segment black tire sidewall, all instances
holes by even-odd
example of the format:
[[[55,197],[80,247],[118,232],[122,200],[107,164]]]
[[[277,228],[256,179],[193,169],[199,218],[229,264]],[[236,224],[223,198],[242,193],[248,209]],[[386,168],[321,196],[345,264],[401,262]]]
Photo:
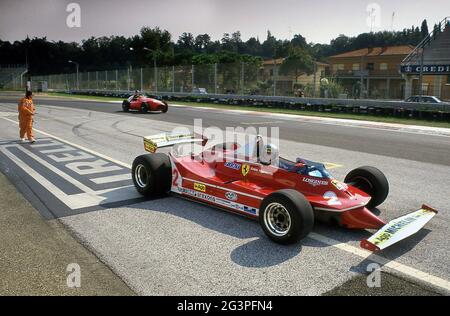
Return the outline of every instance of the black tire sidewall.
[[[148,112],[148,108],[149,108],[147,104],[145,103],[141,103],[140,109],[142,113],[146,113]]]
[[[126,100],[124,100],[122,104],[122,109],[124,112],[128,112],[130,108],[130,103]]]
[[[289,189],[277,191],[269,195],[262,201],[260,209],[259,220],[261,226],[266,235],[272,240],[281,244],[292,244],[304,238],[312,231],[314,223],[314,213],[312,207],[307,199],[302,194],[294,190]],[[280,237],[273,234],[266,225],[264,219],[267,206],[274,202],[282,204],[287,210],[291,218],[291,226],[289,232],[285,235]]]
[[[383,173],[378,169],[374,167],[369,166],[365,166],[356,169],[349,172],[345,178],[344,183],[351,183],[355,181],[359,178],[363,178],[367,181],[371,183],[372,189],[373,192],[367,192],[372,198],[367,205],[368,208],[374,208],[378,206],[384,202],[387,197],[389,193],[389,184],[387,179]]]
[[[162,111],[162,113],[167,113],[168,111],[168,104],[165,102],[163,102],[165,106]]]
[[[165,194],[170,191],[171,181],[171,168],[170,159],[167,155],[160,153],[156,153],[154,154],[148,154],[139,156],[133,161],[132,168],[132,179],[136,189],[139,193],[145,196],[157,196]],[[137,184],[135,176],[135,171],[138,165],[142,165],[145,169],[147,173],[149,178],[146,186],[142,188]]]

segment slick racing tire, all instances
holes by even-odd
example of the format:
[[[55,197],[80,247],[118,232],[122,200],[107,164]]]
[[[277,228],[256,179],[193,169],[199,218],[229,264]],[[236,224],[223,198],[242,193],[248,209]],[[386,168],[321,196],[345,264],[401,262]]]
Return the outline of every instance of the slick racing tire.
[[[126,100],[124,100],[122,104],[122,109],[124,112],[128,112],[130,108],[130,103]]]
[[[166,154],[158,153],[148,154],[139,156],[133,161],[132,168],[132,179],[137,191],[144,196],[153,197],[163,195],[170,191],[171,181],[171,165],[169,157]]]
[[[146,103],[142,103],[140,109],[141,112],[143,113],[147,113],[149,108],[149,107]]]
[[[286,189],[277,191],[267,196],[262,202],[260,209],[259,221],[265,234],[273,241],[280,244],[292,244],[304,238],[310,233],[313,228],[314,222],[314,215],[312,207],[306,198],[300,192],[290,189]]]
[[[344,182],[357,188],[361,190],[371,196],[372,198],[366,207],[370,208],[374,208],[378,206],[384,202],[387,197],[389,193],[389,184],[387,179],[385,175],[377,168],[368,166],[364,166],[351,171],[345,178]]]
[[[165,105],[163,109],[162,108],[162,113],[167,113],[168,111],[168,103],[163,101],[164,105]]]

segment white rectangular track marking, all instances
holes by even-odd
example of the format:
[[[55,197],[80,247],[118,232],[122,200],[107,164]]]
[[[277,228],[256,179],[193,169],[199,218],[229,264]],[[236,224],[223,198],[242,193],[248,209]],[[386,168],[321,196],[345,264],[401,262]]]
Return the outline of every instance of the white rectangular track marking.
[[[116,182],[120,181],[131,180],[131,174],[127,173],[128,174],[123,174],[111,176],[96,178],[89,179],[92,181],[97,184],[102,184]]]
[[[450,281],[444,279],[422,271],[400,263],[394,260],[390,260],[360,248],[344,243],[338,241],[320,234],[312,232],[307,237],[317,241],[336,248],[364,259],[370,259],[370,260],[378,263],[383,266],[396,271],[399,273],[420,281],[424,283],[444,290],[450,293]],[[119,165],[129,168],[132,166],[84,147],[65,140],[46,132],[35,129],[37,132],[61,141],[90,153],[114,162]],[[19,123],[5,117],[0,117],[0,118],[11,122],[15,124]],[[29,171],[34,172],[31,168]]]

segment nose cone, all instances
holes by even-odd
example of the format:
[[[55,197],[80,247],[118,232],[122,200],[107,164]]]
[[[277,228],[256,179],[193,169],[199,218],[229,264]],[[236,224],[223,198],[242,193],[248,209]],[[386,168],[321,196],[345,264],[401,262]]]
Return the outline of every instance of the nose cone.
[[[341,223],[345,226],[350,229],[379,229],[385,225],[386,223],[367,209],[366,207],[361,208],[344,212],[341,215]]]

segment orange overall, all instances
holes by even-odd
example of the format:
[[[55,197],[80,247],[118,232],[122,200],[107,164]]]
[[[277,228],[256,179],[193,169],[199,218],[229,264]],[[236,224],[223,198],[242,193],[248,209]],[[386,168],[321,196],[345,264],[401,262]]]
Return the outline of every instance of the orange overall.
[[[34,136],[32,128],[33,124],[33,116],[35,112],[35,107],[31,98],[23,97],[19,102],[18,106],[19,118],[20,138],[23,139],[26,133],[26,137],[30,140],[34,139]]]

